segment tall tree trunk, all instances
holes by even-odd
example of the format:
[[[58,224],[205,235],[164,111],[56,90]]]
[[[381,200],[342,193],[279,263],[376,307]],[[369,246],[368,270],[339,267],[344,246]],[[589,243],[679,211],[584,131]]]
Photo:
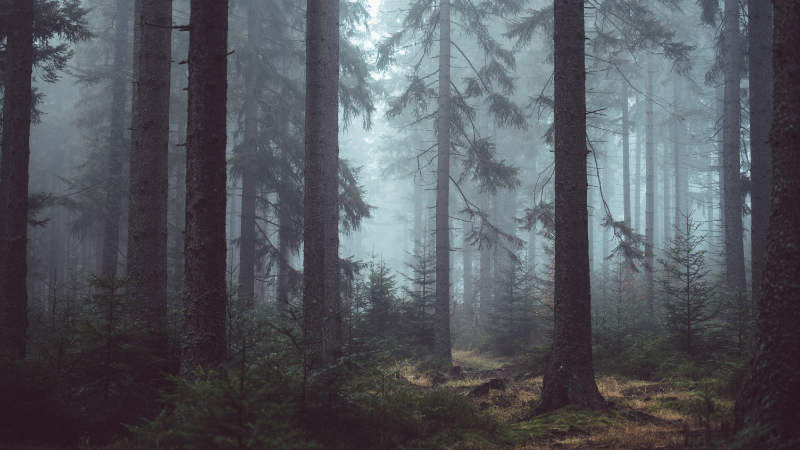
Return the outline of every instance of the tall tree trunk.
[[[662,237],[662,244],[664,249],[670,248],[670,239],[672,235],[672,227],[670,222],[671,190],[670,182],[671,178],[670,169],[670,153],[672,153],[669,144],[670,136],[666,136],[662,133],[662,169],[662,206],[660,209],[663,226]]]
[[[228,0],[191,0],[190,39],[188,59],[189,80],[188,85],[187,158],[185,245],[184,327],[183,334],[181,376],[190,378],[197,365],[212,369],[226,360],[226,310],[227,296],[225,280],[226,249],[225,234],[226,190],[226,119]]]
[[[717,162],[719,186],[719,227],[718,242],[722,243],[723,248],[721,252],[722,266],[724,271],[726,266],[725,259],[726,255],[725,246],[726,238],[725,215],[725,193],[724,160],[724,148],[722,139],[718,137],[716,146],[717,154]],[[724,84],[719,83],[715,89],[716,109],[716,117],[721,124],[724,114]],[[722,136],[722,131],[720,128],[719,135]]]
[[[115,28],[115,37],[113,69],[111,117],[108,153],[108,177],[106,192],[101,273],[105,277],[117,276],[120,234],[120,224],[122,189],[123,156],[125,144],[125,126],[126,104],[125,98],[128,83],[127,74],[127,66],[129,54],[128,28],[130,17],[130,0],[117,0],[114,24]]]
[[[770,191],[772,184],[771,150],[768,141],[772,115],[772,90],[773,86],[772,67],[772,6],[769,0],[749,0],[748,5],[748,14],[750,113],[751,171],[751,202],[752,206],[751,225],[751,247],[753,303],[757,305],[764,265],[764,255],[769,219]]]
[[[255,263],[256,229],[256,198],[255,161],[258,143],[258,126],[257,121],[258,105],[258,95],[256,87],[257,67],[258,60],[256,48],[260,41],[259,31],[260,27],[260,16],[259,3],[255,1],[250,1],[247,11],[247,41],[248,51],[251,55],[244,69],[245,96],[244,115],[244,140],[243,144],[245,160],[242,173],[242,199],[239,247],[239,301],[251,310],[254,305]]]
[[[634,216],[635,218],[633,226],[637,233],[641,233],[641,209],[640,205],[641,179],[641,129],[638,120],[636,121],[635,130],[636,141],[635,148],[636,157],[635,168],[635,185],[634,192],[635,190],[634,203]],[[638,96],[637,94],[636,103],[636,108],[637,113],[641,113],[638,107]]]
[[[473,310],[474,306],[474,298],[472,277],[473,279],[472,270],[473,264],[472,247],[467,239],[470,229],[470,222],[466,221],[462,221],[462,247],[463,269],[463,304],[466,310]]]
[[[622,149],[623,171],[623,196],[624,218],[627,227],[631,227],[632,220],[631,219],[630,176],[630,157],[629,134],[630,127],[629,121],[628,87],[625,79],[622,83],[621,105],[622,113]]]
[[[277,310],[280,312],[286,312],[289,308],[289,278],[291,251],[290,240],[293,224],[292,225],[290,206],[287,196],[279,196],[278,234],[279,244],[278,265],[276,295]]]
[[[175,213],[174,222],[179,229],[174,233],[173,248],[173,252],[176,256],[175,261],[174,283],[173,288],[174,293],[180,292],[182,288],[184,280],[184,259],[182,254],[184,246],[185,201],[186,197],[186,166],[185,162],[186,158],[185,150],[177,151],[179,162],[176,168],[175,199]],[[178,122],[177,140],[181,145],[178,149],[185,149],[186,135],[186,123],[182,120]]]
[[[479,289],[480,303],[479,308],[480,316],[479,325],[485,325],[488,323],[491,310],[492,301],[491,278],[491,260],[492,252],[487,246],[483,245],[479,250],[480,265],[479,272]],[[483,211],[488,211],[489,205],[489,194],[485,192],[480,193],[479,208]]]
[[[744,263],[742,216],[742,205],[739,145],[741,116],[740,97],[741,55],[739,25],[739,0],[725,0],[724,27],[724,103],[723,126],[723,150],[725,213],[725,234],[726,290],[728,295],[742,295],[746,289],[746,277]]]
[[[142,42],[142,0],[133,0],[133,49],[132,68],[131,113],[130,140],[128,160],[129,179],[128,182],[128,191],[132,192],[136,190],[135,182],[132,175],[136,170],[136,151],[137,131],[139,104],[139,93],[138,89],[141,46]],[[135,205],[134,200],[129,194],[128,199],[128,218],[132,217],[135,213]],[[132,233],[134,232],[134,228],[129,226],[127,230],[127,237],[126,242],[129,243],[133,241]]]
[[[0,311],[0,350],[13,358],[25,359],[28,322],[27,313],[27,227],[31,111],[32,96],[31,83],[33,60],[33,34],[34,0],[13,0],[13,20],[8,22],[9,28],[6,40],[2,141],[2,155],[0,159],[0,242]]]
[[[681,81],[677,74],[673,74],[673,100],[676,117],[673,123],[673,156],[675,192],[674,218],[673,220],[676,225],[685,222],[681,214],[689,215],[690,210],[688,202],[688,166],[685,160],[685,147],[683,143],[684,135],[682,121],[683,119],[678,112],[682,102],[680,87]]]
[[[437,124],[438,136],[436,199],[435,215],[436,259],[435,263],[436,277],[434,332],[434,357],[449,364],[452,360],[450,339],[449,290],[450,283],[449,270],[450,254],[449,231],[449,198],[450,138],[450,0],[441,0],[439,14],[440,45],[439,50],[439,91]]]
[[[528,415],[545,413],[572,403],[595,410],[606,410],[606,404],[599,392],[594,379],[591,340],[591,307],[588,251],[586,110],[585,105],[585,61],[584,4],[582,0],[555,0],[554,5],[554,58],[555,194],[555,246],[554,333],[552,355],[545,369],[541,399]]]
[[[761,294],[758,305],[756,350],[747,379],[735,405],[736,429],[759,424],[766,427],[773,427],[771,434],[781,436],[780,441],[787,444],[790,439],[800,439],[800,428],[796,425],[800,411],[797,400],[800,396],[800,323],[800,248],[800,162],[797,145],[800,140],[800,31],[797,26],[800,21],[800,3],[794,2],[774,2],[774,39],[772,48],[774,79],[774,99],[770,140],[772,151],[772,199],[763,278],[761,282]]]
[[[653,94],[654,90],[653,81],[653,66],[652,55],[647,55],[647,75],[645,109],[645,137],[646,141],[645,148],[646,183],[645,206],[645,239],[646,243],[645,254],[645,264],[650,268],[645,273],[645,300],[648,318],[654,320],[654,278],[653,274],[654,262],[654,245],[655,241],[654,230],[655,183],[654,140],[653,107]]]
[[[137,157],[137,165],[131,175],[135,189],[130,192],[134,204],[133,215],[129,218],[130,238],[128,245],[128,274],[135,277],[127,293],[135,301],[132,314],[135,321],[150,329],[155,338],[151,343],[160,350],[166,341],[162,338],[167,312],[167,258],[168,236],[167,229],[168,195],[169,114],[171,46],[172,0],[142,0],[142,18],[143,26],[141,33],[142,41],[139,56],[138,96],[140,108],[148,113],[138,115],[136,129],[135,153]]]
[[[315,359],[314,364],[331,363],[341,355],[342,342],[338,282],[339,261],[338,256],[338,79],[339,35],[338,20],[339,0],[309,0],[306,15],[307,24],[306,81],[304,225],[304,330],[310,356]]]

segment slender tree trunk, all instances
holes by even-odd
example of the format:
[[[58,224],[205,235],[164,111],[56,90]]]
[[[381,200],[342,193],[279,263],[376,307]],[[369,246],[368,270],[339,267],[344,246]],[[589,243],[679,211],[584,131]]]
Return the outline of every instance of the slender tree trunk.
[[[670,244],[669,241],[672,235],[672,227],[670,222],[671,190],[670,182],[671,178],[670,169],[670,153],[669,136],[662,135],[662,142],[663,146],[662,157],[662,208],[661,206],[663,228],[662,237],[662,245],[664,249],[669,248]]]
[[[439,14],[440,47],[439,52],[439,91],[437,124],[438,140],[435,224],[436,250],[436,281],[434,331],[434,356],[438,359],[450,363],[452,359],[450,338],[449,291],[450,281],[449,272],[450,250],[448,222],[449,218],[449,192],[450,144],[450,0],[441,0]]]
[[[292,224],[290,207],[288,198],[284,196],[279,198],[279,228],[278,232],[279,246],[277,284],[277,309],[281,312],[286,312],[289,308],[289,278],[291,251],[290,240],[290,235],[292,232]]]
[[[682,121],[683,119],[678,112],[682,102],[680,86],[681,82],[677,74],[673,74],[673,101],[677,116],[673,123],[673,158],[675,186],[675,193],[674,224],[681,224],[684,220],[681,214],[689,215],[688,192],[688,168],[685,158],[685,147],[683,143],[684,135]]]
[[[317,365],[331,363],[341,355],[342,342],[339,306],[338,273],[339,268],[338,249],[338,68],[339,49],[338,44],[338,0],[309,0],[306,15],[307,24],[306,81],[304,227],[304,331],[309,354]]]
[[[751,202],[752,206],[751,225],[751,247],[753,304],[757,304],[760,291],[764,264],[764,255],[769,219],[770,191],[772,184],[772,156],[768,137],[772,116],[772,91],[773,87],[772,66],[772,6],[769,0],[750,0],[748,3],[749,73],[750,103],[751,181]]]
[[[125,128],[127,77],[127,65],[129,56],[128,37],[128,28],[130,17],[130,0],[118,0],[114,22],[115,30],[115,50],[113,64],[112,101],[108,154],[108,178],[106,189],[105,209],[101,273],[105,277],[117,276],[120,234],[120,222],[122,194],[122,181]]]
[[[174,234],[173,246],[175,255],[174,292],[179,292],[182,288],[184,280],[184,259],[182,254],[184,246],[185,203],[186,195],[186,166],[185,162],[186,158],[185,150],[181,150],[177,152],[179,162],[176,168],[176,184],[175,215],[174,222],[179,229]],[[178,124],[177,140],[181,145],[178,149],[185,149],[186,135],[186,123],[181,120]]]
[[[144,325],[158,336],[162,335],[167,313],[167,255],[168,237],[167,229],[168,195],[169,113],[171,55],[171,33],[172,17],[172,0],[142,0],[142,11],[141,50],[139,54],[139,67],[138,90],[139,106],[148,113],[137,115],[135,151],[138,158],[135,170],[130,174],[136,189],[130,192],[134,204],[133,215],[129,218],[130,236],[128,247],[128,274],[135,277],[127,293],[135,302],[132,314],[135,321]],[[152,344],[158,347],[165,343],[164,338],[155,338]]]
[[[258,126],[257,121],[258,105],[258,95],[256,87],[257,68],[256,47],[260,42],[259,30],[260,26],[260,14],[258,1],[250,1],[247,11],[247,45],[251,56],[244,70],[245,95],[244,116],[244,135],[243,150],[245,158],[242,174],[242,199],[239,248],[239,301],[250,309],[254,306],[255,263],[256,229],[256,198],[255,161],[258,143]]]
[[[0,243],[0,331],[0,351],[12,358],[25,359],[28,322],[27,311],[27,228],[31,107],[32,100],[31,81],[33,62],[33,34],[34,0],[13,0],[13,20],[9,21],[5,58],[2,142],[2,155],[0,159],[0,235],[3,239]]]
[[[479,289],[480,301],[479,310],[480,314],[479,321],[480,326],[488,323],[491,310],[492,301],[491,280],[491,250],[484,245],[480,247],[479,251],[480,255],[479,282]],[[489,194],[485,192],[480,193],[480,201],[479,206],[482,211],[487,211],[489,207]]]
[[[635,178],[634,215],[635,219],[634,222],[634,228],[638,234],[641,232],[641,216],[640,195],[642,186],[641,185],[641,133],[641,129],[637,119],[635,129],[636,142],[635,147],[636,158],[635,165]],[[637,114],[641,112],[638,106],[638,96],[637,94],[636,105]]]
[[[462,221],[462,243],[463,273],[463,301],[464,307],[471,311],[474,307],[474,299],[472,277],[473,279],[472,271],[473,263],[472,248],[467,238],[470,230],[470,222],[466,221]]]
[[[629,131],[630,131],[629,120],[628,87],[627,83],[624,79],[621,98],[622,120],[622,148],[623,170],[623,195],[624,219],[627,227],[631,227],[632,219],[631,221],[630,174],[630,160]]]
[[[225,280],[226,249],[225,234],[226,174],[226,119],[228,0],[191,0],[190,39],[188,62],[189,77],[188,90],[187,159],[185,245],[184,329],[183,334],[181,376],[190,378],[197,365],[212,369],[226,360],[226,310],[227,296]]]
[[[741,55],[739,25],[739,0],[725,0],[724,31],[724,103],[723,126],[723,158],[724,174],[725,218],[726,290],[728,295],[741,295],[746,289],[743,241],[741,181],[740,174],[740,123],[741,119],[740,94]]]
[[[723,271],[725,269],[726,264],[725,259],[726,255],[725,246],[726,238],[725,215],[725,188],[724,165],[724,148],[722,139],[717,137],[717,162],[719,186],[719,229],[718,240],[723,246],[721,253]],[[724,84],[719,82],[715,89],[716,107],[717,112],[716,116],[721,124],[724,114]],[[722,136],[722,130],[720,129],[718,135]]]
[[[645,238],[646,242],[645,257],[645,263],[649,268],[645,273],[645,300],[648,318],[654,320],[654,279],[653,275],[654,261],[654,245],[655,241],[654,230],[655,182],[654,141],[653,106],[653,69],[652,56],[648,55],[647,60],[647,77],[645,107],[645,137],[646,141],[645,148],[646,183],[645,206]]]
[[[142,0],[133,0],[134,9],[133,14],[133,55],[132,62],[131,119],[131,128],[128,162],[129,177],[128,184],[128,191],[132,192],[137,189],[133,175],[136,170],[136,151],[137,131],[139,104],[139,93],[138,86],[140,74],[140,57],[142,41]],[[135,207],[134,198],[128,195],[128,218],[132,217],[135,213]],[[129,226],[127,230],[127,237],[126,242],[129,243],[133,241],[132,233],[134,232],[134,228]]]
[[[800,248],[800,161],[797,151],[800,140],[800,31],[797,26],[800,21],[800,3],[794,2],[774,2],[774,39],[772,47],[774,78],[774,100],[770,138],[772,153],[772,196],[765,262],[758,309],[756,350],[747,379],[734,408],[737,429],[757,425],[774,428],[770,434],[780,436],[780,442],[786,444],[791,439],[800,439],[800,428],[796,425],[800,410],[797,400],[800,396],[800,323]]]
[[[588,252],[586,110],[585,105],[585,61],[584,4],[582,0],[555,0],[554,5],[554,67],[555,181],[555,249],[554,333],[552,355],[545,370],[541,399],[527,416],[548,412],[572,403],[595,410],[606,410],[606,404],[599,392],[594,379],[591,340],[591,308]]]

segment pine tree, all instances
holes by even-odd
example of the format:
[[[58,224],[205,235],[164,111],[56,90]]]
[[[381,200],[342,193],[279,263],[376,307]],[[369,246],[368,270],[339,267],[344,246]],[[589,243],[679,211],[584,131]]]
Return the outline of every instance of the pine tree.
[[[672,246],[664,251],[664,257],[657,259],[663,268],[658,283],[663,295],[663,303],[666,315],[665,324],[666,329],[676,340],[680,349],[691,356],[696,355],[702,344],[700,341],[703,331],[709,327],[709,322],[718,313],[713,304],[714,290],[708,276],[710,272],[706,265],[704,244],[706,235],[697,236],[698,230],[702,224],[693,221],[690,214],[682,214],[683,222],[680,227],[675,226],[675,236],[670,241]]]
[[[787,444],[800,438],[800,430],[797,426],[798,408],[797,400],[800,396],[800,332],[800,251],[800,229],[797,225],[800,215],[800,160],[797,153],[797,144],[800,140],[800,37],[797,26],[800,19],[800,3],[794,2],[774,2],[773,58],[774,92],[770,138],[773,155],[772,164],[773,184],[769,234],[767,240],[764,277],[761,281],[761,294],[758,306],[756,352],[749,366],[749,373],[735,406],[736,428],[741,430],[747,427],[764,426],[771,435],[780,437],[781,443]]]
[[[227,295],[225,283],[226,244],[225,239],[226,172],[225,150],[226,142],[227,53],[228,0],[191,0],[190,29],[187,139],[185,254],[186,259],[185,270],[183,354],[180,375],[190,379],[197,367],[214,368],[226,360],[225,321]]]

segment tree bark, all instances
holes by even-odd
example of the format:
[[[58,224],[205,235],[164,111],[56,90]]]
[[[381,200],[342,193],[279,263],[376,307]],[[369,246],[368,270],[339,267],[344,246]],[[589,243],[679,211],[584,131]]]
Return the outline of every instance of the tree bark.
[[[800,438],[800,429],[796,426],[800,411],[797,401],[800,396],[800,323],[800,229],[800,162],[797,147],[800,137],[800,29],[796,26],[800,21],[800,2],[774,2],[774,38],[772,49],[774,80],[774,99],[770,140],[772,151],[772,199],[763,278],[758,308],[756,353],[751,363],[749,374],[735,406],[736,425],[737,429],[758,424],[773,428],[771,434],[780,436],[783,443]]]
[[[439,50],[439,88],[437,126],[438,134],[437,173],[435,219],[436,257],[435,265],[436,277],[434,332],[434,357],[446,363],[452,362],[450,335],[449,293],[450,285],[449,268],[450,264],[449,219],[450,119],[450,0],[441,0],[439,14],[440,45]]]
[[[591,340],[591,306],[588,255],[587,170],[584,39],[584,5],[582,0],[555,0],[554,5],[554,58],[555,194],[555,245],[554,332],[552,354],[544,374],[541,399],[529,415],[540,414],[573,404],[597,410],[606,410],[606,404],[599,392],[594,379]]]
[[[622,82],[621,106],[622,112],[622,148],[623,170],[623,199],[624,219],[626,226],[630,228],[632,222],[631,218],[630,171],[629,121],[628,87],[627,81],[623,79]]]
[[[108,147],[108,180],[106,186],[106,192],[101,273],[105,277],[117,276],[120,234],[120,224],[122,189],[123,158],[125,143],[125,127],[127,79],[127,66],[129,54],[128,28],[130,19],[130,0],[118,0],[114,19],[115,33],[115,38],[113,68],[111,120]]]
[[[243,144],[245,160],[242,173],[242,198],[239,249],[239,301],[250,309],[254,306],[255,263],[256,229],[256,196],[255,161],[258,143],[258,126],[257,121],[258,105],[258,95],[256,87],[257,67],[257,47],[259,41],[260,14],[258,1],[250,1],[247,11],[247,45],[250,56],[244,69],[245,102],[244,107],[244,140]]]
[[[190,39],[188,62],[189,77],[188,90],[186,210],[185,235],[185,263],[184,322],[181,373],[182,377],[191,378],[195,367],[214,368],[226,360],[225,324],[227,296],[225,281],[226,249],[225,234],[226,192],[226,137],[227,54],[228,0],[191,0]]]
[[[171,50],[171,31],[168,27],[172,27],[172,0],[142,0],[141,49],[139,55],[139,74],[137,86],[140,108],[147,113],[137,116],[135,146],[138,163],[131,175],[135,189],[130,193],[134,206],[129,222],[131,240],[128,245],[128,273],[135,278],[128,290],[129,296],[134,300],[133,319],[158,335],[165,324],[167,312],[167,258],[168,236],[167,228],[168,196],[169,113]],[[164,343],[165,339],[156,339],[152,342],[157,346]]]
[[[33,34],[34,0],[13,0],[13,20],[9,21],[9,28],[6,40],[6,63],[4,85],[2,142],[2,155],[0,159],[0,243],[0,266],[2,270],[0,284],[0,351],[12,358],[25,359],[28,322],[27,311],[27,225],[31,111],[32,94],[31,83],[33,60]]]
[[[654,87],[653,82],[653,69],[652,55],[647,56],[647,77],[645,107],[645,166],[646,171],[645,218],[645,239],[646,243],[645,254],[645,263],[649,268],[645,273],[645,301],[649,320],[654,320],[654,249],[655,237],[654,233],[655,181],[653,104]]]
[[[641,180],[641,142],[642,138],[640,130],[639,122],[637,119],[635,127],[636,142],[635,147],[636,156],[635,169],[635,179],[634,214],[634,228],[638,234],[641,232],[641,208],[640,204]],[[638,96],[637,94],[636,105],[636,109],[637,113],[641,113],[638,107]]]
[[[752,284],[753,304],[757,304],[761,286],[767,232],[769,225],[770,190],[772,185],[772,177],[771,150],[768,138],[772,115],[772,92],[773,86],[771,49],[772,45],[772,6],[769,0],[749,0],[748,5],[748,13],[750,117],[751,167],[751,238]]]
[[[742,217],[742,205],[739,146],[741,119],[740,97],[741,57],[739,23],[739,0],[725,0],[724,27],[724,102],[723,125],[723,152],[725,213],[725,238],[726,290],[728,295],[742,295],[746,289],[744,259]]]
[[[307,16],[305,150],[304,229],[304,330],[308,354],[315,359],[314,365],[333,363],[341,354],[342,345],[341,322],[339,307],[338,210],[338,65],[339,50],[338,43],[338,0],[308,0]]]

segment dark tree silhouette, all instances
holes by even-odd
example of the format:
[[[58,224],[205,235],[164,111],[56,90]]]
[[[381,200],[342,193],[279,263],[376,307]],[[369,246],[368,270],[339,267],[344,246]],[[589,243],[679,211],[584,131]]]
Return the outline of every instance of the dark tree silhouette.
[[[338,93],[339,67],[339,0],[309,0],[306,13],[306,85],[304,215],[304,289],[303,300],[305,337],[310,355],[319,362],[331,362],[340,355],[343,343],[340,316],[338,236],[339,205],[338,198]]]
[[[126,97],[129,80],[127,74],[129,53],[129,32],[128,28],[132,13],[130,0],[118,0],[114,20],[115,33],[111,105],[111,118],[108,148],[107,177],[104,221],[103,228],[103,243],[101,269],[102,275],[109,279],[117,273],[119,249],[123,165],[125,141]]]
[[[132,152],[136,153],[137,163],[131,172],[132,184],[137,187],[129,192],[134,204],[129,218],[128,275],[134,277],[127,291],[133,302],[132,319],[151,331],[148,346],[162,355],[166,348],[163,330],[167,315],[167,252],[168,244],[167,221],[168,193],[169,113],[171,53],[172,0],[142,0],[141,45],[139,55],[139,71],[136,86],[140,110],[144,112],[136,118],[136,139]],[[147,374],[147,378],[156,378],[159,372],[155,369]]]
[[[748,0],[748,47],[750,102],[751,183],[751,202],[752,206],[751,229],[752,288],[754,305],[758,300],[763,272],[764,256],[769,219],[770,191],[772,185],[771,174],[771,150],[768,142],[772,111],[772,86],[773,88],[771,57],[772,35],[772,6],[769,0]]]
[[[725,6],[723,27],[724,55],[724,102],[723,125],[723,152],[725,251],[726,289],[729,296],[743,293],[746,289],[742,219],[740,144],[741,109],[740,102],[741,54],[739,23],[739,0],[725,0]]]
[[[774,427],[771,434],[780,436],[782,441],[800,438],[800,430],[797,426],[800,409],[797,400],[800,396],[800,341],[800,251],[800,181],[800,159],[797,148],[800,137],[800,27],[800,2],[774,2],[773,47],[774,95],[771,133],[773,186],[769,229],[765,260],[764,276],[761,282],[761,295],[758,308],[756,353],[751,363],[748,377],[735,405],[736,427],[740,429],[760,424],[767,427]]]
[[[555,277],[553,350],[544,375],[541,399],[522,420],[571,404],[575,404],[598,410],[606,410],[606,403],[600,394],[594,379],[591,340],[591,321],[587,195],[587,164],[585,88],[586,79],[585,60],[584,4],[582,0],[554,0],[554,54],[555,220]]]
[[[225,324],[227,295],[225,281],[226,246],[225,235],[226,199],[226,117],[228,0],[192,0],[189,27],[190,37],[188,63],[189,76],[188,95],[185,242],[185,259],[184,324],[182,350],[181,376],[190,377],[197,365],[212,369],[226,359]]]
[[[9,356],[17,358],[26,358],[26,337],[28,325],[27,310],[27,267],[26,254],[28,235],[28,194],[31,111],[32,94],[31,87],[31,78],[33,66],[33,36],[34,0],[13,0],[13,15],[6,41],[6,66],[4,76],[2,151],[0,163],[0,253],[0,351],[8,352]]]

